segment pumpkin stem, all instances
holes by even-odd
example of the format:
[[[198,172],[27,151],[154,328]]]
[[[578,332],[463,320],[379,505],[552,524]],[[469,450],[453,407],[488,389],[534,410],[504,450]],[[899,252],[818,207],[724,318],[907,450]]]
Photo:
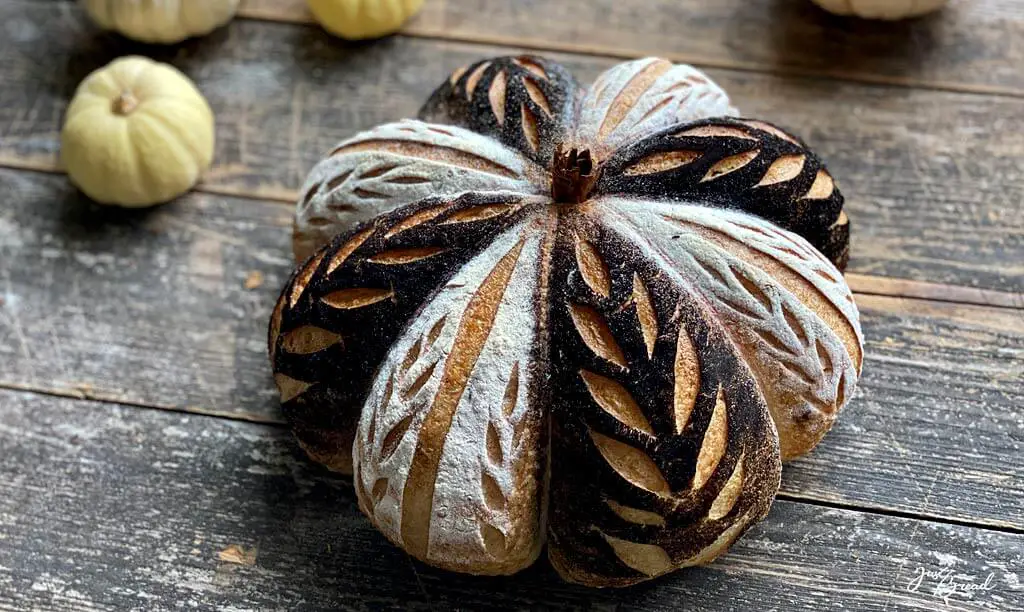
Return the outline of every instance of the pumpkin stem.
[[[600,168],[595,167],[590,151],[586,149],[580,150],[576,148],[564,149],[560,145],[555,152],[552,169],[552,198],[559,203],[582,203],[587,199],[600,174]]]
[[[115,114],[123,116],[126,116],[132,112],[139,104],[139,100],[129,91],[124,91],[112,102],[112,109]]]

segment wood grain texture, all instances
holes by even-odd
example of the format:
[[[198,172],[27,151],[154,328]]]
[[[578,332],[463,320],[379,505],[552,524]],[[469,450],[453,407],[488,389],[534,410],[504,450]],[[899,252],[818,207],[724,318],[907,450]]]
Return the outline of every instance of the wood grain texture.
[[[58,175],[0,169],[0,188],[9,202],[0,213],[0,296],[0,385],[259,420],[281,420],[266,353],[266,327],[275,298],[291,270],[287,209],[279,204],[194,193],[171,205],[144,212],[123,211],[90,205]],[[1018,459],[1024,427],[1016,412],[1024,400],[1024,311],[858,294],[866,340],[864,374],[856,396],[820,449],[785,469],[782,491],[803,497],[964,520],[1010,528],[1024,528],[1024,497],[1019,486],[1024,470]],[[254,270],[262,275],[264,283],[249,290],[243,287]]]
[[[278,204],[199,194],[160,208],[132,211],[94,205],[68,185],[62,176],[0,170],[0,187],[8,200],[0,214],[0,356],[3,383],[19,386],[42,387],[63,393],[178,409],[210,410],[255,419],[277,419],[277,394],[270,382],[265,339],[270,306],[291,270],[289,211]],[[260,286],[247,290],[245,285],[253,270],[263,275]]]
[[[949,573],[958,584],[987,585],[985,591],[949,593],[949,609],[1018,610],[1024,566],[1023,535],[782,501],[723,558],[706,568],[686,570],[631,590],[593,590],[563,584],[544,561],[512,578],[479,578],[448,573],[415,563],[390,544],[359,514],[349,481],[321,472],[298,455],[284,428],[4,391],[0,393],[0,448],[5,449],[0,474],[5,493],[0,498],[0,610],[44,609],[111,610],[172,608],[289,610],[364,609],[573,609],[662,610],[783,609],[933,610],[945,606],[936,576],[914,581],[920,572]]]
[[[1024,309],[1024,293],[1014,293],[944,284],[874,276],[854,273],[845,274],[846,281],[854,292],[875,295],[899,296],[956,303]]]
[[[0,389],[0,610],[57,609],[415,609],[461,608],[686,609],[1021,609],[1024,560],[1020,406],[1024,400],[1024,225],[1021,124],[1024,120],[1024,10],[1017,0],[958,0],[940,15],[905,23],[881,24],[827,16],[803,0],[681,0],[431,1],[403,36],[369,44],[343,44],[315,28],[269,22],[308,23],[303,0],[243,0],[242,19],[206,38],[168,48],[140,45],[94,30],[70,0],[0,0],[0,166],[49,172],[0,171],[0,387],[117,401],[121,406]],[[320,154],[356,131],[414,113],[430,91],[456,66],[515,48],[548,49],[586,82],[620,57],[655,54],[706,66],[746,113],[780,122],[804,136],[841,180],[854,226],[852,277],[867,336],[865,376],[849,408],[819,450],[784,469],[782,495],[770,515],[718,563],[626,591],[598,592],[563,585],[544,562],[513,579],[474,579],[413,564],[360,517],[350,482],[324,474],[305,459],[283,427],[265,353],[265,327],[273,300],[290,270],[288,227],[296,189]],[[59,124],[74,87],[90,71],[128,52],[149,55],[184,68],[210,98],[218,118],[217,165],[197,193],[153,211],[119,211],[92,206],[56,174]],[[889,513],[976,524],[972,527],[894,517]],[[971,596],[949,581],[983,587]]]
[[[209,192],[250,195],[292,201],[307,172],[322,155],[343,138],[379,123],[414,114],[427,95],[453,68],[485,56],[511,52],[506,48],[397,37],[362,46],[342,43],[315,28],[240,20],[206,38],[168,49],[137,45],[91,28],[77,9],[64,3],[10,0],[0,6],[0,19],[13,34],[0,40],[0,165],[55,171],[60,121],[66,103],[79,79],[116,56],[137,51],[176,64],[193,77],[208,97],[218,118],[216,163],[201,189]],[[828,163],[848,199],[847,208],[853,223],[851,272],[1017,293],[1024,291],[1024,184],[1019,165],[1024,146],[1015,127],[1024,121],[1024,99],[934,91],[712,69],[711,74],[727,90],[745,114],[764,117],[797,131]],[[615,60],[555,54],[586,83]],[[432,5],[453,7],[461,3],[438,3]],[[63,70],[53,70],[54,57]]]
[[[1017,409],[1024,401],[1024,315],[1021,311],[857,294],[865,336],[865,369],[856,394],[832,431],[811,455],[783,466],[783,492],[801,497],[874,507],[873,499],[905,500],[894,504],[903,511],[970,520],[1018,530],[1024,528],[1024,493],[1019,484],[1024,476],[1020,460],[1024,424]],[[979,497],[964,492],[977,486]],[[1006,486],[1007,495],[994,492]],[[996,406],[1006,400],[1005,409]]]
[[[680,62],[764,71],[802,72],[869,81],[1024,94],[1024,76],[1015,67],[1024,61],[1024,8],[1014,0],[955,0],[944,11],[921,19],[892,23],[835,17],[803,0],[636,0],[626,3],[610,0],[470,0],[426,3],[421,14],[403,29],[405,34],[624,57],[658,54]],[[257,18],[298,22],[311,21],[303,0],[243,0],[239,14]]]

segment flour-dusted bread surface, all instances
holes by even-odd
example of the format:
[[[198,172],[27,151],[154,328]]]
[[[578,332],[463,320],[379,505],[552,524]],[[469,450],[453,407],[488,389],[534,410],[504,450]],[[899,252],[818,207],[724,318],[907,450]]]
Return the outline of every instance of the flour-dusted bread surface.
[[[848,251],[849,226],[835,180],[801,141],[769,123],[738,117],[726,94],[697,70],[650,58],[616,66],[584,92],[564,69],[542,58],[523,56],[486,60],[458,70],[431,97],[418,120],[384,125],[343,143],[314,169],[296,211],[296,254],[306,257],[282,293],[269,326],[271,358],[286,414],[306,452],[332,468],[353,474],[360,507],[386,536],[418,559],[447,569],[480,574],[509,574],[531,565],[546,544],[552,563],[565,579],[596,586],[624,586],[716,558],[767,512],[778,488],[782,460],[805,453],[819,442],[855,389],[863,356],[858,313],[841,273]]]
[[[381,214],[432,196],[453,198],[468,192],[480,194],[547,194],[542,188],[543,171],[519,153],[502,146],[493,140],[465,129],[409,120],[377,127],[343,142],[312,170],[302,190],[303,195],[297,207],[293,238],[294,251],[297,261],[303,261],[344,228],[372,219]]]

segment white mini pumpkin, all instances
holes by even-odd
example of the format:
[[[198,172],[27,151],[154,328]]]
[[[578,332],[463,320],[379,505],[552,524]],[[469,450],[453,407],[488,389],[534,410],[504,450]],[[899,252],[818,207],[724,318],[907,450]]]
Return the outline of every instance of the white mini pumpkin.
[[[67,111],[61,137],[61,156],[71,181],[91,198],[100,203],[134,207],[148,206],[173,199],[192,188],[211,163],[214,146],[214,118],[208,103],[192,82],[174,67],[141,57],[123,57],[92,73],[80,84]]]
[[[239,0],[79,0],[91,18],[102,28],[116,31],[129,38],[150,43],[175,43],[190,37],[204,35],[229,21],[235,14]]]
[[[937,10],[947,4],[948,0],[812,0],[817,4],[830,12],[841,15],[851,15],[864,18],[875,19],[895,20],[920,16]]]
[[[320,24],[330,33],[348,39],[364,39],[381,37],[396,32],[406,21],[420,10],[424,0],[308,0],[309,9]]]

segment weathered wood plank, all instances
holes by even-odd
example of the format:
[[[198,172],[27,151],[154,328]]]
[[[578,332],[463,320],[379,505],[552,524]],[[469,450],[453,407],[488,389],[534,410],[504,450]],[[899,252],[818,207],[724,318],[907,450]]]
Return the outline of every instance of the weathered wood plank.
[[[360,129],[412,114],[435,85],[455,67],[485,55],[508,53],[513,49],[398,38],[356,46],[335,41],[317,28],[240,20],[209,37],[170,48],[141,46],[94,30],[75,8],[64,3],[11,0],[0,6],[0,20],[11,34],[0,39],[0,165],[55,170],[62,111],[77,82],[89,71],[124,53],[144,53],[175,63],[191,75],[208,96],[218,115],[217,164],[202,187],[205,191],[292,200],[308,169],[332,144]],[[844,187],[855,227],[851,272],[1019,293],[1024,289],[1024,182],[1020,161],[1024,148],[1019,126],[1024,125],[1024,99],[950,93],[718,70],[711,74],[732,92],[742,110],[797,128],[828,161]],[[614,60],[572,55],[558,55],[587,82]],[[463,3],[432,2],[428,6],[452,7]]]
[[[273,297],[290,274],[290,211],[280,204],[198,194],[154,210],[127,211],[96,206],[67,185],[63,176],[1,170],[0,189],[8,198],[0,213],[0,338],[0,376],[5,384],[53,388],[60,392],[179,409],[195,409],[234,414],[246,418],[279,420],[266,357],[266,326]],[[261,273],[262,286],[249,290],[244,285],[252,270]]]
[[[120,211],[88,204],[58,175],[0,170],[0,190],[8,196],[0,215],[0,363],[0,385],[259,420],[281,420],[265,354],[266,321],[277,294],[289,272],[289,209],[276,203],[199,194],[147,212]],[[867,340],[865,375],[856,398],[820,450],[787,468],[784,491],[801,497],[965,520],[1024,529],[1024,467],[1019,460],[1024,425],[1017,412],[1024,399],[1024,311],[858,294]],[[262,275],[262,285],[247,290],[244,284],[254,270]]]
[[[624,2],[614,0],[465,0],[457,2],[427,2],[421,14],[404,29],[405,34],[624,57],[658,54],[680,61],[708,66],[807,73],[878,82],[1024,94],[1024,75],[1017,69],[1024,60],[1024,8],[1014,0],[962,0],[927,18],[892,24],[834,17],[813,6],[808,0],[639,0]],[[244,0],[239,14],[257,18],[298,22],[312,21],[304,0]]]
[[[1014,293],[960,286],[875,276],[847,272],[846,279],[848,284],[854,292],[877,295],[899,296],[957,303],[1014,308],[1024,308],[1024,293]]]
[[[968,520],[984,517],[989,524],[1024,529],[1024,466],[1021,461],[1024,423],[1019,410],[1024,400],[1024,311],[865,295],[857,295],[866,339],[864,374],[858,393],[831,433],[811,455],[784,466],[784,491],[799,497]]]
[[[678,573],[629,590],[592,590],[561,584],[545,561],[512,578],[477,578],[446,573],[413,562],[379,536],[357,510],[350,483],[316,469],[294,453],[293,445],[282,428],[0,391],[0,446],[5,452],[0,467],[0,609],[159,610],[184,608],[285,610],[368,609],[537,609],[698,610],[783,609],[930,610],[939,609],[1020,610],[1020,575],[1024,570],[1024,535],[777,501],[769,517],[745,536],[727,556],[708,567]],[[935,590],[947,575],[946,584],[982,586],[979,591]]]

